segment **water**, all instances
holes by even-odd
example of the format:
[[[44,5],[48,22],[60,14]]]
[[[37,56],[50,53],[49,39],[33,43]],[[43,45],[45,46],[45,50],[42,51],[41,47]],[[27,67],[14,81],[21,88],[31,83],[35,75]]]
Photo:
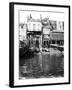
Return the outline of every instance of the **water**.
[[[29,53],[28,53],[22,57],[20,59],[19,72],[20,72],[19,76],[22,78],[25,78],[23,77],[28,78],[39,78],[46,77],[44,78],[48,77],[46,78],[59,77],[63,77],[64,75],[64,55],[63,57],[62,53],[54,53],[56,52],[52,53],[48,52],[44,52],[42,53],[31,53],[33,54]]]

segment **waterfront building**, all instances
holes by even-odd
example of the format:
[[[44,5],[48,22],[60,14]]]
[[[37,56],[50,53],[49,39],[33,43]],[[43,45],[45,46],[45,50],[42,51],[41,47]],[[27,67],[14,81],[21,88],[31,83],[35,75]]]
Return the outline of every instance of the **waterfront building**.
[[[51,32],[50,37],[51,45],[50,43],[51,46],[62,47],[64,46],[64,22],[62,21],[57,21],[56,24],[56,29],[52,31]]]
[[[35,19],[31,17],[33,16],[29,15],[27,18],[27,28],[28,26],[27,33],[27,37],[29,41],[30,48],[33,48],[38,51],[42,51],[42,28],[41,19]]]
[[[50,44],[50,32],[52,28],[50,24],[49,18],[44,18],[42,21],[42,44],[43,48],[49,48]]]
[[[57,21],[57,23],[56,28],[57,26],[56,30],[60,30],[60,31],[64,30],[64,22],[62,21]]]
[[[27,30],[27,24],[24,23],[20,23],[19,26],[19,40],[21,40],[22,41],[27,39],[27,34],[26,36]]]
[[[35,50],[36,51],[40,51],[41,52],[45,49],[49,49],[51,47],[59,47],[57,46],[63,47],[64,43],[64,22],[62,21],[57,21],[49,20],[48,16],[47,18],[42,18],[40,15],[40,19],[34,19],[31,15],[31,13],[27,18],[27,23],[26,24],[24,23],[20,23],[19,39],[19,40],[26,43],[27,45],[28,43],[29,48]]]
[[[50,36],[50,46],[56,48],[60,49],[62,52],[64,49],[64,31],[62,30],[53,30],[55,31],[51,31]]]

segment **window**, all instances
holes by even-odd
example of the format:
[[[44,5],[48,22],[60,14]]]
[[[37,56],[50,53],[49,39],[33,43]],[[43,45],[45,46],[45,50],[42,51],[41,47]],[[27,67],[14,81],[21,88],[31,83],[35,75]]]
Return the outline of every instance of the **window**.
[[[55,40],[52,40],[52,44],[55,44]]]

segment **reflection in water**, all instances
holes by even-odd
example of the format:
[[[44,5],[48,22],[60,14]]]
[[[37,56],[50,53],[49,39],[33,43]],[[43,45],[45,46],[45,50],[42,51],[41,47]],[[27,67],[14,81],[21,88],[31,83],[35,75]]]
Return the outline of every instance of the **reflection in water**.
[[[30,52],[28,57],[28,53],[26,57],[26,54],[24,57],[20,58],[20,77],[23,78],[21,77],[30,78],[34,78],[49,77],[59,77],[57,76],[62,77],[64,73],[64,57],[61,53],[59,54],[54,54],[48,53],[44,52],[46,53],[35,53],[30,55]]]

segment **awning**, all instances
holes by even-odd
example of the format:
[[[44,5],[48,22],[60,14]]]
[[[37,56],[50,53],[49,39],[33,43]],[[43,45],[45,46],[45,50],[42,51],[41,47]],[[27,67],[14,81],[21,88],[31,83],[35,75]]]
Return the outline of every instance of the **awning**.
[[[53,40],[64,40],[64,33],[62,32],[58,33],[51,33],[50,35],[50,39]]]

